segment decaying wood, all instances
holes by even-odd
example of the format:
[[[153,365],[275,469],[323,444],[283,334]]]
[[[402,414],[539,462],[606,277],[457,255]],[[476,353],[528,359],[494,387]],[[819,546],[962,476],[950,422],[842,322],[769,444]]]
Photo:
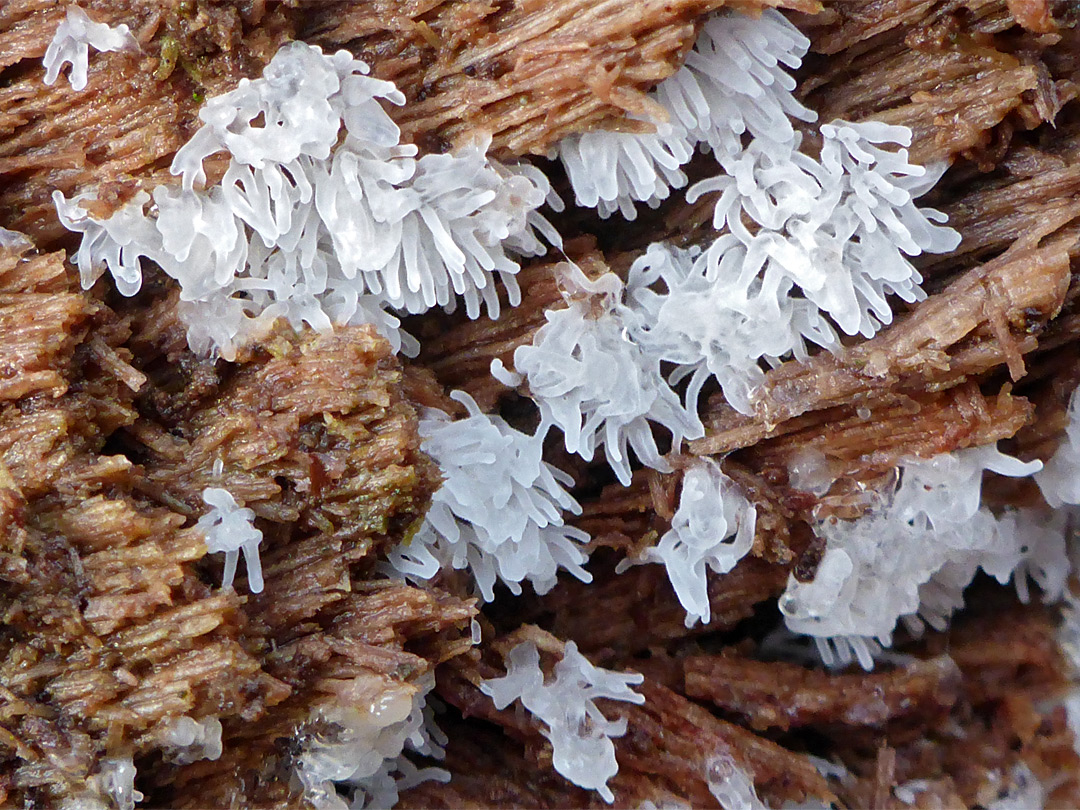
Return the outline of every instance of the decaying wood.
[[[41,59],[64,12],[64,6],[40,0],[6,2],[0,12],[0,60],[12,78],[0,90],[0,206],[6,226],[28,233],[41,245],[52,245],[64,235],[50,196],[54,189],[67,195],[95,191],[105,208],[127,200],[140,184],[148,188],[171,179],[166,169],[174,153],[199,128],[198,110],[204,98],[231,89],[243,77],[256,77],[282,42],[292,34],[292,26],[275,4],[263,11],[218,1],[144,3],[125,0],[98,0],[81,4],[92,18],[111,25],[128,24],[141,47],[140,52],[92,53],[86,89],[74,92],[64,75],[51,87],[44,85]]]
[[[602,126],[627,126],[626,112],[664,115],[644,93],[679,68],[705,14],[725,5],[726,0],[626,0],[492,3],[427,0],[408,4],[337,2],[298,7],[282,1],[239,5],[221,0],[150,4],[119,0],[97,0],[83,5],[96,21],[130,26],[142,49],[137,53],[93,53],[87,88],[76,93],[63,77],[51,87],[43,86],[41,60],[64,11],[45,0],[17,0],[0,9],[0,68],[17,66],[20,73],[0,90],[0,207],[7,225],[30,234],[40,245],[52,245],[64,235],[49,198],[54,189],[67,195],[96,192],[102,214],[130,198],[137,189],[175,181],[166,169],[174,153],[199,128],[198,109],[204,99],[232,88],[242,78],[256,78],[282,43],[295,37],[332,51],[345,46],[372,66],[374,75],[396,82],[408,99],[406,106],[390,108],[407,141],[419,142],[427,151],[444,151],[488,132],[499,157],[545,152],[563,135]],[[737,0],[739,8],[785,5],[812,12],[819,5],[813,0]]]
[[[1031,129],[1054,118],[1064,104],[1077,96],[1079,75],[1053,58],[1041,59],[1044,51],[1069,50],[1054,15],[1067,20],[1071,14],[1066,3],[1014,3],[1003,0],[963,0],[935,5],[904,0],[855,4],[831,3],[824,14],[800,20],[812,41],[808,72],[801,88],[809,105],[827,121],[836,118],[858,121],[871,119],[908,126],[913,132],[912,159],[921,164],[967,155],[993,166],[993,155],[1007,145],[1015,130]]]
[[[444,729],[452,741],[447,750],[447,757],[440,765],[452,775],[448,783],[427,782],[404,793],[396,807],[407,809],[507,807],[522,808],[599,808],[608,806],[597,793],[576,787],[552,770],[533,767],[525,746],[486,724],[457,721],[445,724]]]
[[[16,280],[49,299],[38,302],[43,312],[63,301],[84,321],[52,355],[49,363],[62,380],[56,391],[32,391],[0,404],[0,468],[6,514],[0,536],[4,546],[4,622],[0,671],[7,706],[3,721],[9,781],[0,788],[9,802],[54,800],[76,793],[107,749],[119,755],[149,749],[165,723],[200,706],[254,719],[289,690],[265,672],[240,641],[244,622],[235,593],[213,594],[195,575],[190,563],[206,553],[202,534],[184,526],[185,518],[143,501],[130,487],[132,463],[122,456],[99,455],[106,436],[133,419],[131,373],[115,375],[112,368],[122,361],[124,330],[115,327],[98,333],[112,338],[113,363],[88,364],[84,352],[91,347],[84,320],[111,318],[106,307],[78,292],[55,255],[21,257],[0,250],[5,285],[14,296]],[[3,335],[19,346],[19,328]]]
[[[821,14],[794,16],[813,39],[800,90],[823,119],[880,120],[912,127],[914,161],[954,160],[932,199],[964,237],[958,251],[917,259],[930,295],[873,339],[770,371],[749,418],[713,397],[695,453],[715,455],[759,510],[753,553],[725,575],[707,574],[711,621],[690,628],[661,564],[615,569],[670,528],[681,474],[636,473],[630,488],[605,486],[585,464],[569,465],[584,512],[573,521],[593,536],[592,586],[564,578],[550,592],[487,608],[485,641],[475,650],[465,628],[478,610],[453,573],[429,589],[372,577],[377,557],[418,525],[439,475],[418,447],[416,407],[456,408],[445,391],[465,389],[488,411],[523,407],[488,371],[528,342],[565,298],[554,254],[527,264],[519,276],[524,302],[495,322],[434,314],[408,324],[424,345],[417,364],[403,368],[373,331],[356,327],[325,336],[281,330],[231,364],[194,357],[176,313],[177,292],[149,267],[141,296],[124,303],[79,290],[60,252],[0,251],[0,805],[52,807],[76,795],[106,757],[134,757],[147,807],[305,807],[292,776],[303,740],[341,733],[319,720],[320,708],[424,687],[435,668],[447,712],[449,786],[431,781],[404,794],[402,806],[603,806],[601,799],[558,776],[538,721],[513,706],[497,712],[477,684],[505,672],[505,655],[520,640],[537,642],[548,674],[570,639],[598,665],[646,672],[643,707],[601,700],[606,716],[626,719],[629,733],[615,741],[620,770],[611,783],[619,806],[676,799],[714,806],[707,780],[718,760],[744,768],[768,803],[837,796],[849,806],[901,808],[896,786],[919,779],[922,806],[987,806],[990,787],[1022,762],[1053,791],[1053,803],[1080,807],[1080,765],[1059,699],[1070,686],[1056,637],[1057,615],[983,588],[951,629],[904,647],[914,658],[886,672],[834,674],[753,658],[789,576],[810,577],[823,550],[809,527],[821,515],[855,516],[900,460],[1012,439],[1010,453],[1046,459],[1060,441],[1068,397],[1080,376],[1074,350],[1080,335],[1080,123],[1075,115],[1080,43],[1069,4],[1036,0],[880,0],[829,4]],[[94,19],[131,25],[141,52],[92,55],[87,90],[43,86],[40,60],[64,9],[45,0],[0,3],[0,226],[21,228],[50,250],[69,245],[48,194],[97,192],[101,214],[169,176],[171,155],[196,130],[201,100],[256,75],[288,38],[348,49],[402,89],[409,103],[390,110],[407,140],[440,152],[487,133],[499,158],[545,153],[562,135],[594,128],[641,129],[626,116],[657,112],[644,93],[679,67],[704,16],[725,0],[564,0],[269,3],[87,1]],[[692,209],[670,201],[628,236],[577,211],[555,219],[568,238],[564,251],[591,277],[624,268],[654,238],[694,244],[712,236],[706,199]],[[264,593],[218,589],[221,568],[194,527],[208,486],[224,486],[256,512],[263,537]],[[168,728],[178,717],[221,717],[226,747],[221,759],[180,765],[161,759]],[[793,489],[788,471],[808,453],[840,482],[823,498]],[[849,778],[825,780],[804,753],[808,742],[848,768]],[[987,482],[993,505],[1039,501],[1033,486],[1001,493]],[[714,170],[700,155],[689,175]],[[814,2],[778,4],[813,12]]]
[[[880,729],[905,725],[919,736],[927,726],[937,724],[951,709],[960,695],[961,671],[948,655],[925,661],[916,661],[886,673],[834,675],[780,662],[764,662],[732,656],[689,656],[683,660],[686,695],[710,702],[726,712],[743,716],[752,728],[787,730],[807,725],[841,734],[865,727]]]
[[[396,390],[401,375],[385,344],[365,330],[335,336],[338,376],[320,370],[328,345],[280,338],[277,357],[256,357],[223,382],[208,407],[244,435],[194,430],[219,451],[232,440],[284,443],[277,459],[299,452],[301,432],[329,469],[310,485],[290,524],[264,522],[266,597],[245,597],[213,587],[221,573],[205,563],[205,535],[194,527],[195,489],[213,483],[196,464],[157,478],[122,455],[103,454],[105,441],[124,425],[142,436],[136,398],[151,383],[130,362],[127,328],[104,303],[79,290],[59,255],[0,249],[0,317],[4,361],[26,370],[31,384],[0,391],[0,604],[5,619],[0,642],[0,737],[5,742],[0,790],[5,805],[53,805],[78,794],[106,757],[145,757],[162,748],[171,724],[183,716],[221,718],[229,755],[215,764],[152,767],[147,781],[169,806],[245,794],[256,760],[277,768],[275,740],[300,733],[318,707],[346,697],[341,684],[367,678],[373,696],[388,688],[414,688],[435,663],[469,648],[460,632],[475,611],[470,603],[444,593],[365,579],[367,551],[396,540],[422,512],[436,482],[429,461],[418,453],[415,413]],[[301,399],[308,418],[340,419],[346,438],[321,437],[297,415]],[[322,532],[298,521],[320,507],[340,520],[338,531]],[[62,312],[62,329],[46,334],[36,319],[17,316],[27,301],[54,323]],[[368,512],[334,511],[334,503],[353,502],[360,470]],[[241,481],[259,480],[257,475],[238,462],[233,469]],[[186,440],[157,428],[158,442]],[[294,791],[286,778],[270,790]],[[295,465],[274,470],[282,480]],[[190,791],[187,780],[199,780],[200,791]]]
[[[1020,605],[1013,597],[978,585],[970,598],[969,615],[959,614],[950,632],[929,636],[919,655],[949,655],[962,675],[958,699],[947,721],[930,724],[920,737],[896,744],[893,779],[896,784],[926,780],[920,798],[924,806],[961,807],[986,806],[1010,780],[1015,767],[1022,762],[1047,787],[1047,808],[1076,806],[1080,789],[1076,769],[1078,760],[1060,699],[1071,688],[1055,638],[1057,618],[1052,610],[1036,605]],[[841,746],[836,753],[856,778],[838,787],[838,791],[850,806],[868,806],[873,789],[877,746]],[[894,796],[889,807],[904,807]]]
[[[369,548],[372,536],[385,536],[390,523],[408,525],[421,518],[431,493],[438,485],[437,471],[419,449],[415,410],[406,402],[400,386],[402,371],[390,348],[372,327],[365,326],[299,337],[285,333],[262,344],[260,351],[228,379],[218,384],[215,396],[188,418],[165,429],[154,419],[139,420],[127,431],[147,456],[145,479],[148,491],[195,514],[202,514],[202,489],[213,486],[225,487],[266,520],[293,525],[355,547]]]
[[[327,4],[305,18],[299,28],[300,37],[328,48],[346,45],[373,63],[375,75],[395,82],[409,102],[395,114],[406,138],[435,146],[460,143],[484,132],[493,135],[492,147],[497,155],[544,154],[561,136],[603,126],[633,127],[626,113],[662,118],[666,115],[644,92],[676,71],[693,42],[701,16],[728,4],[748,11],[776,5],[813,12],[821,6],[814,0],[604,0],[579,0],[457,3],[444,0],[426,0],[404,9],[391,2],[364,4],[341,2]]]
[[[422,591],[398,582],[354,582],[352,593],[326,586],[322,589],[337,602],[329,607],[314,603],[306,621],[290,627],[279,622],[278,601],[253,606],[254,621],[271,629],[267,637],[281,640],[264,653],[264,668],[292,688],[290,696],[254,722],[225,723],[224,755],[216,761],[203,760],[186,766],[161,766],[154,770],[155,803],[164,807],[226,807],[238,802],[245,806],[262,806],[266,803],[291,802],[293,806],[305,806],[291,778],[295,756],[307,734],[320,734],[324,740],[331,731],[319,725],[320,710],[352,705],[363,710],[369,702],[385,700],[387,694],[415,692],[423,676],[430,676],[431,664],[462,651],[470,646],[451,643],[447,632],[469,619],[474,612],[470,605],[445,594]],[[270,568],[266,592],[285,593],[281,588],[290,585],[283,560]],[[406,644],[421,651],[426,639],[435,643],[426,651],[430,659],[404,649]],[[280,740],[291,741],[284,749]]]
[[[940,392],[914,394],[870,405],[841,406],[791,420],[781,435],[758,442],[738,455],[742,461],[771,479],[784,478],[791,467],[811,454],[831,478],[856,477],[893,468],[907,457],[927,457],[964,448],[981,446],[1011,437],[1032,421],[1034,408],[1025,399],[1011,395],[1007,385],[996,396],[986,397],[975,382],[967,382]]]
[[[1039,232],[1047,222],[1068,222],[1080,217],[1080,162],[1077,151],[1080,146],[1080,126],[1073,122],[1055,139],[1053,151],[1023,146],[1010,151],[994,172],[986,176],[973,178],[961,186],[964,194],[941,202],[942,210],[949,215],[949,225],[961,234],[961,242],[957,249],[944,257],[932,259],[923,266],[923,271],[932,277],[943,275],[942,267],[965,266],[994,256],[1030,234]],[[1075,259],[1080,248],[1075,243],[1069,251]]]

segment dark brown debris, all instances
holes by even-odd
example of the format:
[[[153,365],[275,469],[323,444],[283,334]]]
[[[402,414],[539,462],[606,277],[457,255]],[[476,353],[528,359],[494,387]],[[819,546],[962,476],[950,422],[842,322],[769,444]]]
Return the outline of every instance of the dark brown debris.
[[[403,793],[396,808],[411,809],[508,807],[521,808],[598,808],[607,806],[596,793],[575,786],[550,769],[534,768],[526,746],[501,733],[497,728],[477,722],[441,721],[450,739],[446,760],[438,764],[452,774],[449,783],[430,781]]]
[[[636,653],[677,640],[730,629],[753,614],[755,607],[781,593],[787,583],[788,567],[747,558],[727,574],[709,573],[708,590],[711,613],[710,622],[689,628],[685,626],[686,612],[675,596],[663,566],[655,564],[635,566],[618,575],[603,566],[593,566],[595,581],[591,586],[567,579],[526,609],[524,618],[542,625],[560,638],[575,641],[586,654],[598,654],[610,660],[626,661]],[[605,621],[598,621],[591,608],[598,603],[605,606]]]
[[[1019,605],[1013,596],[979,582],[971,589],[968,615],[960,614],[950,632],[932,635],[918,648],[919,655],[950,656],[962,675],[959,696],[947,720],[930,725],[921,736],[890,746],[895,754],[892,781],[897,784],[923,779],[926,784],[920,806],[964,807],[985,806],[998,797],[995,783],[1007,787],[1018,764],[1026,766],[1047,788],[1047,807],[1073,807],[1080,797],[1076,754],[1060,700],[1071,687],[1055,638],[1057,618],[1054,611],[1041,606]],[[869,806],[882,744],[839,745],[836,753],[857,778],[838,790],[849,806]],[[887,807],[901,807],[894,793]]]

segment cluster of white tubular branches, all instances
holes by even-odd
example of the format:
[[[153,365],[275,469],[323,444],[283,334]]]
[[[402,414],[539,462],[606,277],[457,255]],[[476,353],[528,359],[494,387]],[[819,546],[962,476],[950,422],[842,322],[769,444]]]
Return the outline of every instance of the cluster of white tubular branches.
[[[524,642],[510,650],[506,676],[484,681],[480,689],[492,698],[496,708],[503,709],[518,699],[525,709],[544,724],[541,731],[552,745],[554,769],[575,784],[598,792],[610,805],[615,797],[606,782],[619,771],[611,738],[626,733],[626,720],[608,721],[594,702],[599,698],[641,704],[645,699],[630,688],[643,682],[643,676],[634,673],[626,674],[596,667],[579,653],[574,642],[566,642],[563,658],[555,665],[553,680],[546,680],[541,668],[539,652],[533,642]]]
[[[417,147],[400,143],[400,132],[380,103],[403,104],[405,99],[392,83],[368,77],[368,66],[343,50],[327,56],[316,47],[294,41],[278,51],[259,80],[242,80],[237,89],[209,100],[199,113],[204,125],[177,153],[171,169],[183,182],[141,193],[107,219],[96,219],[82,207],[85,195],[69,200],[57,191],[53,196],[63,224],[84,234],[77,258],[84,285],[91,285],[107,266],[122,294],[133,295],[142,283],[142,261],[149,258],[181,286],[181,311],[193,351],[233,357],[238,347],[254,339],[280,317],[326,331],[337,325],[374,322],[398,350],[415,351],[415,342],[399,332],[395,312],[418,313],[435,306],[452,307],[460,297],[471,317],[478,317],[482,303],[495,318],[499,311],[496,277],[507,287],[511,304],[520,301],[514,277],[520,266],[511,256],[544,252],[533,227],[558,238],[536,211],[550,195],[546,178],[534,168],[501,165],[486,157],[488,140],[481,138],[453,154],[417,156]],[[230,157],[221,181],[206,188],[205,159],[220,152]]]
[[[889,644],[897,622],[902,620],[912,632],[921,632],[924,622],[943,630],[954,611],[963,605],[963,592],[980,568],[1003,583],[1015,576],[1017,589],[1026,599],[1028,576],[1035,580],[1051,600],[1061,597],[1069,569],[1063,528],[1036,510],[1015,510],[996,515],[980,502],[984,472],[1014,477],[1028,476],[1041,468],[1040,462],[1023,463],[988,446],[939,455],[929,459],[910,459],[900,466],[899,484],[865,515],[853,520],[826,519],[815,529],[825,542],[825,553],[812,580],[802,582],[792,574],[779,604],[789,630],[814,637],[826,663],[845,664],[856,658],[865,669],[873,667],[873,654]]]
[[[429,411],[419,422],[423,449],[438,463],[445,480],[434,496],[424,524],[412,538],[390,553],[390,563],[400,575],[428,579],[444,567],[469,568],[485,601],[492,601],[497,580],[520,594],[522,581],[529,581],[537,592],[544,593],[554,586],[558,569],[563,568],[587,583],[592,577],[581,567],[587,558],[581,546],[590,539],[584,531],[564,525],[564,512],[579,513],[581,508],[565,488],[571,482],[565,474],[542,459],[542,436],[525,434],[511,427],[500,417],[483,414],[469,395],[454,391],[453,398],[467,406],[468,418],[454,420],[441,411]]]
[[[225,552],[225,565],[222,588],[231,588],[240,553],[243,552],[247,569],[248,586],[252,593],[260,593],[264,586],[259,549],[263,533],[254,526],[254,510],[240,507],[230,492],[221,488],[206,488],[202,495],[204,502],[211,509],[198,520],[196,527],[205,533],[208,553]]]
[[[397,802],[399,792],[429,780],[448,782],[450,774],[438,767],[417,767],[408,754],[438,759],[445,757],[446,737],[435,723],[426,699],[434,685],[434,677],[429,674],[414,684],[388,685],[379,679],[368,681],[361,676],[349,692],[351,699],[318,706],[312,710],[310,719],[315,724],[334,729],[332,734],[300,733],[301,752],[294,763],[295,773],[306,801],[318,810],[362,810],[366,807],[389,808]]]

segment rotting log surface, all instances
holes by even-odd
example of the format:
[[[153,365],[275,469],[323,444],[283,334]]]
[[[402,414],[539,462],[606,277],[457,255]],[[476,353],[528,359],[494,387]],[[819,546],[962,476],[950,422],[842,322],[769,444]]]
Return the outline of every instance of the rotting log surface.
[[[1077,754],[1057,698],[1069,688],[1052,609],[1020,605],[984,583],[950,631],[899,642],[912,661],[889,671],[835,674],[770,661],[761,637],[777,623],[774,600],[790,576],[810,578],[822,551],[809,528],[816,514],[856,515],[903,454],[928,455],[1012,438],[1021,456],[1046,458],[1060,439],[1066,399],[1080,376],[1073,354],[1080,327],[1074,271],[1080,250],[1078,83],[1080,45],[1070,4],[1019,0],[829,2],[822,13],[792,15],[813,40],[799,92],[824,118],[878,119],[912,127],[914,159],[955,161],[931,199],[964,236],[957,252],[918,259],[930,295],[873,340],[770,371],[753,417],[736,415],[716,396],[706,410],[709,433],[691,451],[718,456],[760,507],[753,554],[728,574],[708,576],[712,622],[689,629],[661,566],[641,564],[615,576],[615,562],[668,530],[680,474],[639,474],[624,492],[588,464],[569,464],[597,550],[593,586],[562,580],[550,593],[485,608],[483,644],[471,653],[466,626],[476,610],[454,574],[425,589],[373,579],[376,557],[416,526],[438,475],[417,447],[414,406],[452,407],[444,389],[461,388],[514,419],[521,400],[487,375],[489,364],[531,340],[547,308],[561,305],[556,255],[523,268],[524,304],[497,323],[437,315],[414,324],[425,353],[404,369],[368,330],[346,330],[329,338],[280,330],[233,365],[192,356],[175,315],[176,291],[157,277],[132,301],[78,290],[58,248],[69,246],[48,194],[97,192],[103,212],[169,176],[171,155],[196,130],[201,100],[260,72],[281,42],[296,36],[331,50],[345,46],[403,89],[409,104],[391,111],[406,137],[430,152],[454,147],[484,130],[500,158],[543,153],[562,135],[595,127],[640,128],[625,116],[651,110],[644,92],[678,68],[704,15],[723,2],[333,2],[306,9],[283,3],[86,1],[96,20],[129,24],[143,48],[139,54],[93,54],[87,90],[42,86],[41,58],[63,9],[46,0],[10,0],[0,11],[0,225],[30,233],[42,250],[0,254],[0,803],[48,808],[75,794],[106,756],[133,756],[147,807],[303,806],[290,781],[297,739],[326,732],[311,716],[344,688],[367,694],[416,686],[437,668],[452,783],[426,783],[403,795],[402,806],[601,806],[600,799],[557,776],[540,726],[514,707],[497,713],[476,685],[499,674],[511,644],[530,638],[541,646],[548,671],[569,639],[600,665],[646,673],[646,706],[602,705],[631,730],[616,742],[621,771],[611,783],[621,804],[684,798],[708,806],[708,760],[719,753],[735,757],[768,802],[836,795],[850,806],[895,807],[894,785],[922,779],[925,800],[959,808],[988,803],[987,778],[1027,764],[1062,806],[1080,806]],[[691,210],[673,199],[626,231],[577,211],[554,219],[567,238],[566,253],[589,273],[624,272],[638,249],[659,237],[694,244],[711,236],[704,203]],[[217,589],[221,568],[194,529],[203,488],[218,483],[243,496],[264,532],[266,592],[251,597]],[[160,758],[167,725],[180,716],[221,716],[226,750],[221,759],[176,766]],[[821,453],[844,480],[824,499],[791,488],[786,469],[806,449]],[[805,755],[820,750],[849,769],[850,781],[824,780]],[[999,492],[1002,505],[1032,493]]]

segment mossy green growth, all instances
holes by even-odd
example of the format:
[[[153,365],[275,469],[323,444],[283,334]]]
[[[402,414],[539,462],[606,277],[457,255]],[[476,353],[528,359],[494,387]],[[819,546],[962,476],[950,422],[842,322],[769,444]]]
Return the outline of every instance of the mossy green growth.
[[[180,43],[175,37],[168,35],[162,37],[160,45],[160,59],[158,67],[155,71],[154,76],[158,81],[163,81],[169,78],[173,72],[178,62],[180,55]]]

